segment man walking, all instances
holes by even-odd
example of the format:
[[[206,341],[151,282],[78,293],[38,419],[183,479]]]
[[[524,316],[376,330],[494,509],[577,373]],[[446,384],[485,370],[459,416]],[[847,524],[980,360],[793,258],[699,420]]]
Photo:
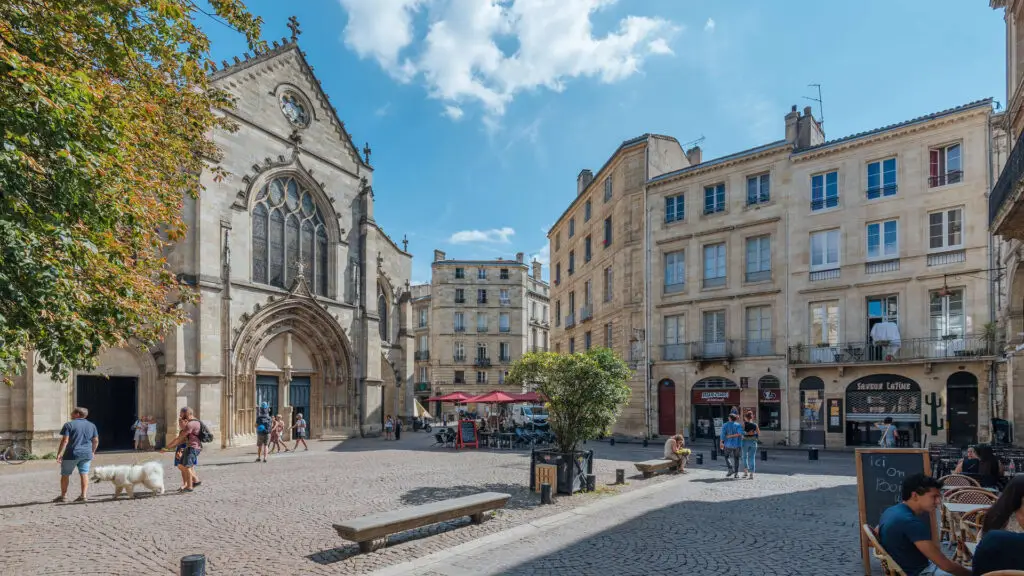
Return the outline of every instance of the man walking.
[[[188,407],[181,408],[182,425],[178,437],[168,443],[168,447],[176,447],[180,444],[186,444],[178,467],[181,472],[182,480],[181,492],[192,492],[197,483],[195,469],[201,449],[200,431],[201,427],[200,421],[194,418],[194,411]],[[164,452],[169,448],[165,447]]]
[[[738,472],[740,464],[740,456],[743,433],[743,428],[737,421],[737,414],[731,413],[729,416],[729,421],[722,426],[720,448],[721,446],[728,468],[726,478],[732,477],[738,479]]]
[[[74,502],[83,502],[87,500],[88,484],[89,484],[88,473],[98,445],[98,432],[96,426],[87,420],[88,410],[82,407],[75,407],[71,414],[71,420],[63,425],[61,432],[62,439],[57,452],[57,463],[61,466],[60,495],[53,502],[65,502],[71,476],[76,467],[80,476],[81,494]]]
[[[266,458],[268,453],[269,436],[271,431],[272,421],[268,402],[261,402],[256,419],[257,449],[258,449],[256,462],[266,462]]]

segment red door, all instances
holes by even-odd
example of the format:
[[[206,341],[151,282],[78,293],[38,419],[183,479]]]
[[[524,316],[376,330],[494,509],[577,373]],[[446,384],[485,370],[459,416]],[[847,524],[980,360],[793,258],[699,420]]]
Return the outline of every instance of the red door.
[[[676,434],[676,419],[675,412],[676,406],[674,381],[667,379],[660,381],[658,388],[658,407],[659,435],[668,436]]]

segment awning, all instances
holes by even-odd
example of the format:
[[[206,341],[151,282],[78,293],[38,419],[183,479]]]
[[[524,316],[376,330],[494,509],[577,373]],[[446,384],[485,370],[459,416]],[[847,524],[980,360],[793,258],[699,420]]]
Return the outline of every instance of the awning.
[[[426,408],[421,405],[418,401],[414,401],[414,417],[432,420],[433,417]]]
[[[471,397],[465,400],[466,403],[512,403],[517,401],[517,399],[511,395],[501,391],[496,390],[479,396]]]
[[[846,413],[846,420],[854,422],[862,422],[881,423],[886,417],[891,417],[894,422],[902,422],[913,423],[922,421],[920,413],[896,413],[892,414],[876,413]]]

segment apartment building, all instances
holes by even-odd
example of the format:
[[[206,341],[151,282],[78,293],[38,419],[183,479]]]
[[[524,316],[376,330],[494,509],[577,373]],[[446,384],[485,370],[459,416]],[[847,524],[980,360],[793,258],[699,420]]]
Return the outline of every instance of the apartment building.
[[[785,114],[784,139],[706,162],[698,148],[690,151],[677,168],[648,176],[637,191],[647,216],[637,219],[640,248],[623,256],[649,269],[648,282],[623,321],[639,333],[632,345],[616,348],[639,367],[630,414],[615,431],[636,437],[687,430],[692,437],[712,436],[733,407],[755,412],[767,442],[842,447],[878,443],[870,424],[892,415],[908,444],[923,442],[925,436],[963,444],[988,439],[996,340],[991,328],[992,305],[988,234],[983,208],[988,186],[990,99],[829,142],[809,108]],[[585,189],[552,231],[552,260],[563,262],[572,255],[556,248],[584,199]],[[581,270],[552,292],[557,307],[590,278]],[[553,338],[560,345],[578,343],[580,327],[556,326]]]
[[[427,397],[460,391],[474,395],[496,389],[519,393],[521,389],[505,385],[510,365],[529,350],[548,350],[550,325],[549,285],[542,278],[542,265],[538,262],[525,264],[523,253],[518,253],[514,260],[448,260],[444,251],[434,250],[431,285],[414,286],[412,291],[415,343],[415,397],[425,406]],[[431,410],[440,415],[442,407],[436,404]]]

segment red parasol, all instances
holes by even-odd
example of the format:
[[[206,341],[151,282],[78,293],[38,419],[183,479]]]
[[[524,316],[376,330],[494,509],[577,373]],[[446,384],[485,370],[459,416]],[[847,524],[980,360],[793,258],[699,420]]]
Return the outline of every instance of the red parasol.
[[[462,403],[471,397],[463,392],[455,392],[443,396],[433,397],[427,399],[428,402],[443,402]]]
[[[496,390],[479,396],[469,398],[465,401],[468,403],[485,403],[489,404],[496,403],[512,403],[518,401],[515,396],[501,391]]]

